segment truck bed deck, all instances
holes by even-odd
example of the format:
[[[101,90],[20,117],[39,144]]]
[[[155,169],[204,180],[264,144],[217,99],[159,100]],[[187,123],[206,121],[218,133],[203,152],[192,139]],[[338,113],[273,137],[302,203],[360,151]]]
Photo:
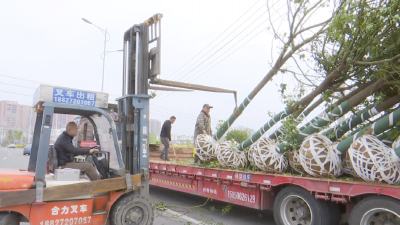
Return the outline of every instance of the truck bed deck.
[[[400,186],[396,185],[391,185],[377,181],[375,182],[367,182],[357,179],[351,181],[344,178],[318,178],[298,175],[278,174],[271,174],[263,172],[251,172],[217,168],[207,168],[199,166],[187,165],[179,165],[176,161],[168,162],[160,160],[150,160],[150,184],[158,186],[194,194],[215,199],[262,210],[270,207],[275,192],[288,185],[296,185],[302,187],[307,190],[317,198],[342,203],[352,202],[352,198],[363,195],[384,195],[400,199]]]

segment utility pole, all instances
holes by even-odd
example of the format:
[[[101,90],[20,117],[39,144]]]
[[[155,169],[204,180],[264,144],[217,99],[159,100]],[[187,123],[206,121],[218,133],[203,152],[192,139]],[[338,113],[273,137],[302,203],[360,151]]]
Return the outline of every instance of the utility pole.
[[[32,119],[32,108],[31,106],[30,113],[30,120],[28,134],[28,144],[30,144],[31,138],[31,133]]]

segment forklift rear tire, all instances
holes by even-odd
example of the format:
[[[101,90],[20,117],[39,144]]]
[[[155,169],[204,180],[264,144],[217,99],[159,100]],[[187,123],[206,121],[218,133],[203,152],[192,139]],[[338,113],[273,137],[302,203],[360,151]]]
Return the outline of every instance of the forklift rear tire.
[[[19,225],[19,221],[18,216],[13,213],[0,213],[0,225]]]
[[[273,211],[275,222],[279,225],[295,225],[299,224],[322,225],[326,225],[331,224],[331,215],[329,211],[329,206],[327,202],[317,199],[313,196],[306,190],[300,187],[296,186],[288,186],[281,190],[277,195],[274,202]]]
[[[130,193],[121,197],[114,205],[111,211],[110,217],[111,225],[149,225],[153,224],[154,217],[154,213],[152,205],[146,198],[140,195],[134,195],[134,193]]]

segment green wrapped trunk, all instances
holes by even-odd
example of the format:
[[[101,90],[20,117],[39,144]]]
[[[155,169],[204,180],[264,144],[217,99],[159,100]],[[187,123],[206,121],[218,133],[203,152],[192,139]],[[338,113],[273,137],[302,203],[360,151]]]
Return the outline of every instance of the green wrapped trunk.
[[[400,95],[396,95],[386,100],[382,103],[376,106],[369,109],[364,110],[358,113],[354,116],[353,117],[346,120],[334,128],[329,129],[328,131],[324,133],[325,137],[334,132],[335,136],[335,137],[330,138],[330,140],[334,141],[341,137],[350,130],[360,124],[372,117],[376,116],[377,115],[381,112],[389,108],[390,108],[397,103],[400,102]]]
[[[346,139],[339,143],[336,148],[341,152],[343,153],[347,151],[353,142],[364,134],[364,131],[370,130],[371,128],[373,129],[373,133],[371,134],[379,134],[392,127],[396,125],[396,122],[400,121],[400,107],[393,112],[389,114],[384,116],[372,124],[366,127],[358,132],[354,135],[350,136]],[[395,148],[396,155],[400,157],[400,148],[396,149]]]
[[[294,142],[298,147],[306,137],[314,133],[318,132],[330,123],[336,120],[351,110],[351,108],[356,106],[362,102],[366,98],[376,91],[384,87],[384,81],[378,81],[376,85],[371,85],[366,88],[355,95],[350,99],[342,103],[329,112],[322,115],[321,114],[315,118],[313,123],[305,128],[299,132],[299,134],[295,136],[294,140],[288,140],[288,142]],[[289,150],[289,145],[286,143],[280,143],[278,146],[279,152],[282,153]]]
[[[389,132],[393,130],[400,130],[400,126],[397,126],[393,128],[384,133],[379,134],[379,135],[376,137],[384,143],[389,146],[393,143],[393,141],[397,139],[397,137],[390,137]]]
[[[281,112],[277,114],[262,127],[256,132],[248,139],[240,144],[238,147],[239,150],[242,150],[247,147],[254,143],[256,141],[267,131],[277,122],[290,115],[290,113],[289,109],[285,109],[287,110]]]

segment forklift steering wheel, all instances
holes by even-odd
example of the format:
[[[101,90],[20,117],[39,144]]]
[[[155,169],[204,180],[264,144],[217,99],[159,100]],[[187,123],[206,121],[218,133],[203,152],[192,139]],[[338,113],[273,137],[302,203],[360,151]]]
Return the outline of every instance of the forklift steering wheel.
[[[101,146],[100,145],[96,145],[90,148],[89,149],[89,150],[94,149],[98,149],[100,153],[101,151]],[[90,155],[93,155],[97,152],[95,152]]]

